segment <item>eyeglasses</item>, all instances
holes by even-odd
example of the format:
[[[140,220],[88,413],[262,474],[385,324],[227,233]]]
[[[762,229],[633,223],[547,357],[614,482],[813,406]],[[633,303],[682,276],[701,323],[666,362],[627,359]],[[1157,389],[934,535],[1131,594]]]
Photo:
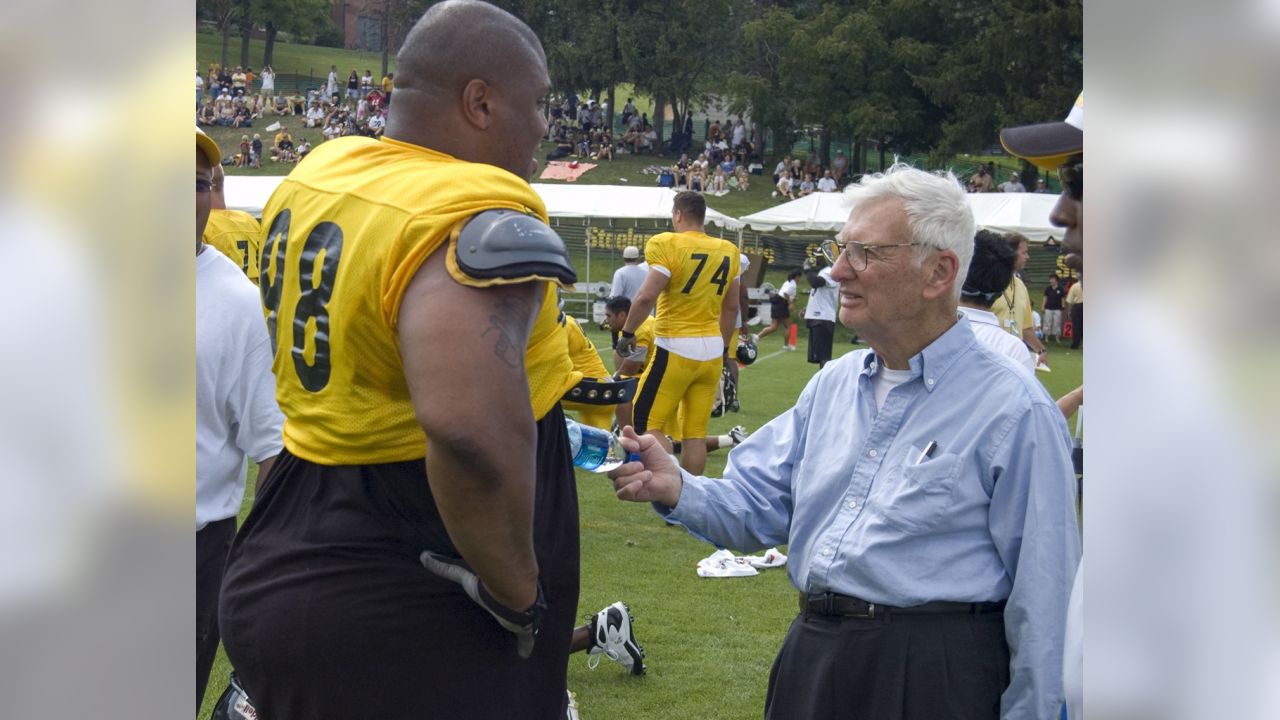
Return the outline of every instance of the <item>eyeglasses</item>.
[[[1058,174],[1062,186],[1073,200],[1081,201],[1083,197],[1083,160],[1078,162],[1065,164],[1059,167]]]
[[[914,242],[891,244],[867,244],[851,241],[840,243],[834,240],[826,240],[821,244],[820,249],[825,259],[834,266],[840,256],[845,257],[851,268],[856,271],[866,270],[870,257],[875,256],[879,260],[882,249],[914,246],[922,244]]]

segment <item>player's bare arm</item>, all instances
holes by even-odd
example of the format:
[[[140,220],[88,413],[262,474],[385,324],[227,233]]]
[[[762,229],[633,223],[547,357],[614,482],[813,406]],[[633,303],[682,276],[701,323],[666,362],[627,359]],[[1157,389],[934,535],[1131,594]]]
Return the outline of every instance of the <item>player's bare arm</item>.
[[[399,319],[401,351],[416,415],[427,436],[427,474],[430,487],[451,540],[494,598],[517,611],[531,606],[536,598],[538,568],[532,545],[533,498],[535,482],[535,429],[524,366],[524,350],[542,298],[540,281],[482,289],[460,285],[447,274],[443,252],[428,259],[409,286],[403,299]]]

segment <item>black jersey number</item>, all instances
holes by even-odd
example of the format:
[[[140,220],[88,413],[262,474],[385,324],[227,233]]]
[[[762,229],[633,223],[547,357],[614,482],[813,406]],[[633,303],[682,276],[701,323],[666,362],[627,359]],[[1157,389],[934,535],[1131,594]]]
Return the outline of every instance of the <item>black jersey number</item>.
[[[242,260],[242,270],[247,276],[249,273],[249,262],[250,258],[248,241],[243,239],[235,241],[236,249],[240,252]]]
[[[339,226],[331,222],[321,222],[311,230],[300,253],[299,270],[299,296],[294,312],[291,352],[296,373],[303,387],[312,392],[318,392],[327,385],[331,373],[328,306],[333,290],[343,245],[343,235]],[[281,285],[291,217],[287,208],[275,217],[268,235],[263,257],[271,260],[261,263],[260,286],[264,305],[268,311],[268,328],[274,352],[278,346],[277,316],[281,297]],[[315,350],[313,361],[308,364],[305,353],[308,326],[313,318],[315,322],[313,341]],[[319,282],[316,281],[317,263],[322,251],[324,256],[318,267]]]
[[[717,294],[722,296],[729,281],[730,258],[724,256],[719,266],[713,273],[709,282],[717,286]],[[710,256],[706,253],[692,253],[690,257],[697,260],[697,266],[681,291],[684,295],[691,293],[697,280],[703,271]]]

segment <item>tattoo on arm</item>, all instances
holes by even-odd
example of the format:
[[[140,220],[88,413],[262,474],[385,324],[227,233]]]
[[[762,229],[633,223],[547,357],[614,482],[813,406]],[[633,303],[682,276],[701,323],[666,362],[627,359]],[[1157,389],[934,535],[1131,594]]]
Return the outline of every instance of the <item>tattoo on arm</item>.
[[[521,299],[509,296],[503,298],[496,303],[489,319],[490,324],[481,337],[496,336],[493,352],[495,357],[512,369],[521,366],[525,349],[524,337],[527,330],[530,308],[529,304]]]

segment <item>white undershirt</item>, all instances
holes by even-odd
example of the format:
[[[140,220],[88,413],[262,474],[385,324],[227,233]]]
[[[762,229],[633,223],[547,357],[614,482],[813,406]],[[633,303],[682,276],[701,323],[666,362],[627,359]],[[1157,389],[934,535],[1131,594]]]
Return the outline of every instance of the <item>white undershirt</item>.
[[[911,370],[894,370],[880,364],[872,377],[872,383],[877,412],[882,409],[888,395],[891,390],[909,380],[911,376]]]

